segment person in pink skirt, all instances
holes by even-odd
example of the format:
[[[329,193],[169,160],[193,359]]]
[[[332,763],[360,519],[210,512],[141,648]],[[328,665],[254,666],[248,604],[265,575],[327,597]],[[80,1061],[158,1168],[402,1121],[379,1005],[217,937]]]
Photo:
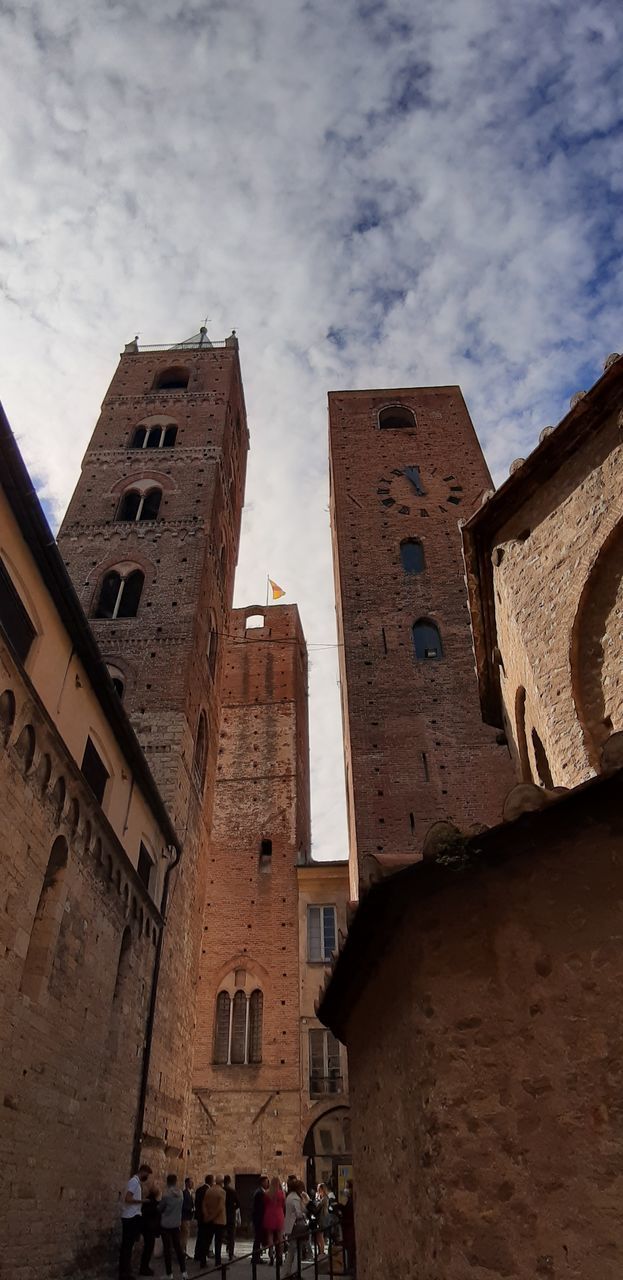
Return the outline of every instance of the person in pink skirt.
[[[285,1197],[278,1177],[273,1177],[268,1192],[266,1193],[263,1223],[264,1243],[269,1247],[269,1263],[273,1264],[275,1260],[275,1252],[280,1265],[282,1261],[283,1233],[285,1218]]]

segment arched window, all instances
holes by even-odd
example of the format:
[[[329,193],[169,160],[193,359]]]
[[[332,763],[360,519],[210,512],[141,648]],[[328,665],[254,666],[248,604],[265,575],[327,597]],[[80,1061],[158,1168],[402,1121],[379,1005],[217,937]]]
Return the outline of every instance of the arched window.
[[[33,924],[21,982],[21,990],[32,999],[38,999],[47,985],[51,973],[67,895],[65,882],[68,856],[68,845],[64,837],[58,836],[52,846]]]
[[[214,1040],[214,1060],[216,1064],[224,1065],[228,1064],[229,1050],[230,1022],[230,1011],[231,1001],[228,993],[223,991],[217,996]]]
[[[194,750],[192,769],[193,778],[198,788],[202,793],[204,788],[207,758],[207,729],[205,712],[202,710],[199,717]]]
[[[249,1063],[255,1064],[262,1062],[262,1028],[263,1006],[263,993],[257,988],[251,995],[249,1001],[248,1059]]]
[[[550,768],[546,753],[542,742],[536,730],[537,729],[533,729],[531,734],[536,766],[538,777],[541,785],[547,789],[553,789],[554,785]]]
[[[263,628],[265,624],[265,615],[262,613],[249,614],[245,620],[245,629]]]
[[[94,616],[100,619],[113,620],[119,618],[127,618],[136,616],[144,582],[144,573],[139,570],[134,570],[124,577],[116,570],[111,570],[104,577],[102,583]]]
[[[165,369],[159,372],[154,379],[153,390],[162,390],[185,389],[188,385],[190,375],[189,370],[179,366]]]
[[[244,986],[252,985],[244,971],[238,971],[235,979],[236,989],[234,989],[234,975],[230,975],[233,994],[223,989],[217,994],[215,1014],[213,1060],[218,1065],[255,1065],[262,1061],[263,992],[256,987],[249,993],[239,985],[241,980]]]
[[[146,492],[132,489],[123,494],[118,512],[117,519],[123,521],[139,521],[156,520],[162,497],[162,492],[160,488],[155,487]]]
[[[379,411],[378,418],[379,428],[384,429],[397,429],[408,428],[415,429],[416,425],[416,420],[415,415],[412,410],[402,405],[392,405],[384,408]]]
[[[423,544],[417,539],[411,538],[402,541],[400,545],[400,557],[403,570],[408,574],[418,574],[424,571],[425,565]]]
[[[413,626],[412,631],[415,656],[418,661],[424,661],[440,659],[443,654],[440,632],[434,623],[426,619],[419,619]]]
[[[177,425],[173,424],[163,425],[157,424],[150,427],[146,426],[140,426],[135,430],[130,447],[137,449],[156,449],[173,447],[176,441]]]

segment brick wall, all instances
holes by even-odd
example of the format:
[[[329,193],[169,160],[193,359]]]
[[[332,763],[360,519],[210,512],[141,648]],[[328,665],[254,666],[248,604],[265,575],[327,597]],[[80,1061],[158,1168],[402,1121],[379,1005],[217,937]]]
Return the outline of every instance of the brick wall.
[[[498,527],[492,548],[497,642],[501,657],[500,680],[505,716],[518,770],[523,778],[572,787],[588,778],[599,766],[599,750],[611,732],[623,729],[623,626],[623,493],[621,481],[623,454],[618,410],[614,409],[591,427],[573,455]],[[535,734],[543,747],[537,759]]]
[[[620,1272],[620,1195],[623,1135],[620,1100],[623,1083],[619,998],[623,972],[620,916],[623,899],[623,829],[620,823],[621,775],[487,836],[485,852],[471,869],[419,866],[372,890],[366,903],[380,923],[379,889],[383,894],[382,934],[372,931],[376,962],[366,966],[365,990],[341,1011],[348,1050],[354,1145],[358,1272],[362,1280],[390,1273],[408,1280],[484,1280],[497,1276],[616,1280]],[[379,1175],[389,1190],[378,1213]]]
[[[496,732],[482,724],[469,622],[459,524],[475,507],[492,482],[458,387],[330,393],[329,405],[332,494],[331,500],[344,722],[352,872],[351,893],[357,897],[357,868],[367,854],[418,855],[428,828],[438,818],[449,818],[463,829],[474,823],[497,821],[513,776],[507,749],[496,744]],[[412,638],[412,624],[424,617],[440,629],[443,653],[440,660],[416,661]],[[417,426],[379,430],[378,410],[397,401],[415,412]],[[424,556],[424,571],[406,574],[401,563],[401,541],[419,539]]]
[[[233,610],[223,666],[222,708],[214,818],[199,981],[194,1063],[195,1109],[191,1144],[193,1173],[215,1170],[241,1174],[302,1172],[301,1093],[299,1029],[299,945],[297,861],[308,856],[310,842],[307,707],[307,656],[296,605]],[[263,990],[262,1063],[243,1065],[214,1064],[214,1024],[217,993],[224,989]],[[264,614],[264,626],[245,628],[247,615]],[[262,841],[271,841],[272,854],[261,857]]]
[[[119,1219],[118,1194],[128,1176],[135,1129],[151,981],[162,919],[31,685],[3,646],[0,650],[0,897],[1,991],[0,1054],[1,1145],[4,1188],[0,1206],[0,1229],[6,1273],[25,1277],[87,1274],[106,1266]],[[42,892],[52,850],[63,855],[44,898]]]
[[[124,354],[108,391],[58,541],[104,656],[126,676],[125,703],[151,768],[184,844],[181,862],[172,876],[156,1014],[156,1026],[145,1122],[144,1153],[157,1169],[183,1168],[188,1154],[187,1120],[190,1095],[190,1068],[195,1018],[195,995],[208,864],[208,849],[217,751],[223,642],[232,595],[244,489],[248,436],[236,343],[226,347]],[[138,566],[146,576],[136,618],[103,622],[92,617],[103,573],[118,564]],[[125,487],[157,480],[163,495],[157,520],[130,524],[116,518]],[[138,449],[130,447],[137,426],[175,423],[178,435],[172,448]],[[207,718],[207,757],[203,787],[192,774],[200,713]],[[152,391],[157,375],[174,364],[189,371],[188,388]],[[211,633],[218,637],[216,660],[210,661]]]

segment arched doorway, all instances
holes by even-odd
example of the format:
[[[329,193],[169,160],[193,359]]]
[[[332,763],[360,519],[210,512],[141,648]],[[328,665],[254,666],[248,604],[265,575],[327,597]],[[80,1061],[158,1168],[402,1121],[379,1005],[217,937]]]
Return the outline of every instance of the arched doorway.
[[[303,1153],[306,1158],[306,1179],[309,1188],[316,1187],[319,1182],[324,1182],[335,1195],[338,1200],[343,1200],[343,1195],[347,1180],[353,1177],[350,1111],[346,1106],[332,1108],[318,1116],[308,1130],[303,1146]]]

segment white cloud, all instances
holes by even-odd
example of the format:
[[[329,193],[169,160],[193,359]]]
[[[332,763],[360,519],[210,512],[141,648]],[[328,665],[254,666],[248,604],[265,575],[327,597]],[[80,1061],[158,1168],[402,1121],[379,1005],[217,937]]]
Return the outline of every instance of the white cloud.
[[[60,515],[67,500],[120,348],[137,330],[145,341],[179,341],[209,312],[214,337],[238,329],[252,441],[237,597],[240,603],[263,597],[266,569],[299,601],[312,659],[311,712],[315,849],[333,857],[346,851],[336,658],[335,635],[326,488],[326,392],[341,387],[460,381],[491,464],[500,478],[512,457],[529,452],[542,425],[561,417],[569,392],[597,376],[601,357],[619,344],[620,250],[620,97],[617,78],[622,16],[611,0],[530,0],[521,6],[508,0],[384,0],[274,0],[262,7],[249,0],[137,0],[133,5],[42,1],[4,11],[3,200],[0,230],[2,396],[26,456]]]

